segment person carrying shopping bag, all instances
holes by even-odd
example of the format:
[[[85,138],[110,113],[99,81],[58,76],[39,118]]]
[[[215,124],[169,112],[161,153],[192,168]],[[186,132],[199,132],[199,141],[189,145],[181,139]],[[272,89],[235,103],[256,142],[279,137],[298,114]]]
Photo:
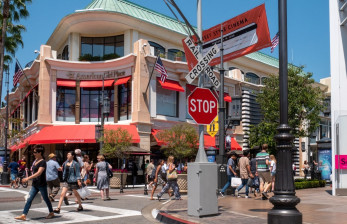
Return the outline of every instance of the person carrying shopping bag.
[[[162,195],[170,189],[171,186],[173,189],[176,201],[177,200],[181,200],[181,197],[179,191],[179,187],[177,183],[177,172],[174,163],[174,158],[173,156],[169,156],[167,162],[167,164],[168,168],[166,177],[167,179],[167,183],[165,186],[157,196],[158,200],[160,201]]]
[[[50,200],[48,196],[47,189],[46,172],[45,170],[47,166],[46,162],[43,157],[44,152],[44,148],[40,145],[36,145],[33,150],[33,155],[34,153],[35,160],[32,166],[32,173],[34,174],[22,180],[23,182],[27,182],[32,179],[32,187],[29,193],[29,196],[24,207],[24,209],[22,215],[15,217],[15,219],[25,221],[33,200],[34,200],[35,196],[40,192],[48,208],[49,212],[48,216],[44,217],[47,219],[50,219],[54,217],[54,215],[52,205]]]

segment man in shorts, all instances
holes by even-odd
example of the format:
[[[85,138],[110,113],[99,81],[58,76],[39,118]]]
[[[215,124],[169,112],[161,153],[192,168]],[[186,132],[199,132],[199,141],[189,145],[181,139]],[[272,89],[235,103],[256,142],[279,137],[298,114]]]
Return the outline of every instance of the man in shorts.
[[[13,184],[15,188],[16,188],[20,187],[17,184],[17,180],[19,167],[20,167],[18,163],[14,161],[13,161],[9,164],[8,168],[8,172],[10,172],[11,184],[10,186],[13,187]]]
[[[259,176],[260,182],[260,190],[262,193],[262,198],[263,200],[267,200],[268,198],[267,191],[270,189],[271,185],[271,179],[269,165],[270,165],[269,158],[269,154],[267,153],[268,145],[263,143],[261,152],[259,152],[256,156],[257,171]]]

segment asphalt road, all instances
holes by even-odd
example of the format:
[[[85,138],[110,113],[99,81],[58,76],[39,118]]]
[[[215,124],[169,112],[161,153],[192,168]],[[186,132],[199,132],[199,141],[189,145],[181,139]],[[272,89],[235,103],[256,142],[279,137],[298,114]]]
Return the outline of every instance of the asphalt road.
[[[132,188],[124,190],[125,194],[120,194],[118,189],[111,189],[111,201],[104,201],[100,199],[100,195],[95,187],[90,190],[94,193],[90,196],[90,200],[83,201],[84,210],[80,212],[76,212],[76,208],[78,207],[74,201],[75,197],[69,196],[70,205],[68,206],[63,205],[60,214],[57,214],[53,219],[47,220],[44,217],[48,214],[48,210],[44,202],[32,206],[27,217],[27,223],[85,223],[101,224],[112,223],[123,224],[139,223],[143,224],[157,222],[149,217],[150,210],[143,208],[150,207],[159,202],[150,201],[148,196],[143,195],[143,188],[133,189]],[[27,188],[12,189],[7,187],[0,187],[0,223],[6,224],[15,223],[21,223],[13,218],[23,213],[22,212],[24,207],[24,195],[30,190],[30,186]],[[56,196],[56,201],[52,203],[53,208],[57,208],[58,200]]]

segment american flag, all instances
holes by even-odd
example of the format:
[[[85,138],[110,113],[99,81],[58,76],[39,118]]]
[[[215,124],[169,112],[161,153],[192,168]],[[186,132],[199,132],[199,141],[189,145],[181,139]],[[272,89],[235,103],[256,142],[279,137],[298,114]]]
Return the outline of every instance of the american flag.
[[[273,53],[274,50],[277,45],[278,45],[279,41],[279,31],[273,38],[271,43],[272,43],[271,49],[271,53]]]
[[[19,65],[19,63],[20,62],[16,61],[15,69],[15,73],[13,79],[13,86],[16,86],[19,81],[20,78],[23,74],[23,72]]]
[[[164,66],[163,65],[162,60],[161,62],[160,56],[158,56],[155,66],[155,70],[159,72],[161,75],[161,81],[163,84],[166,80],[166,79],[168,76],[167,72]]]

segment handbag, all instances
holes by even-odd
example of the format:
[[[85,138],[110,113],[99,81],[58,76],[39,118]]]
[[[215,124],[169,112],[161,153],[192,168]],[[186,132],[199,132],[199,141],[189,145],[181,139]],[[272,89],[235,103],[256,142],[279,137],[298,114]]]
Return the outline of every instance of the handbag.
[[[112,170],[109,169],[109,165],[106,161],[106,167],[108,178],[112,178],[113,177],[113,173]]]
[[[242,181],[241,182],[241,178],[236,177],[232,177],[231,182],[231,186],[234,187],[239,187],[237,186],[241,185]]]
[[[248,187],[253,187],[253,179],[251,178],[249,178],[247,183]]]
[[[42,202],[42,198],[40,192],[38,192],[32,201],[32,204],[40,204]],[[29,198],[30,197],[29,192],[24,196],[24,197],[26,203]]]
[[[89,189],[88,190],[87,186],[85,186],[77,190],[77,191],[79,194],[81,198],[85,198],[91,195],[91,193]]]
[[[174,170],[170,173],[168,169],[167,172],[167,180],[176,180],[177,178],[177,172],[178,171]]]

